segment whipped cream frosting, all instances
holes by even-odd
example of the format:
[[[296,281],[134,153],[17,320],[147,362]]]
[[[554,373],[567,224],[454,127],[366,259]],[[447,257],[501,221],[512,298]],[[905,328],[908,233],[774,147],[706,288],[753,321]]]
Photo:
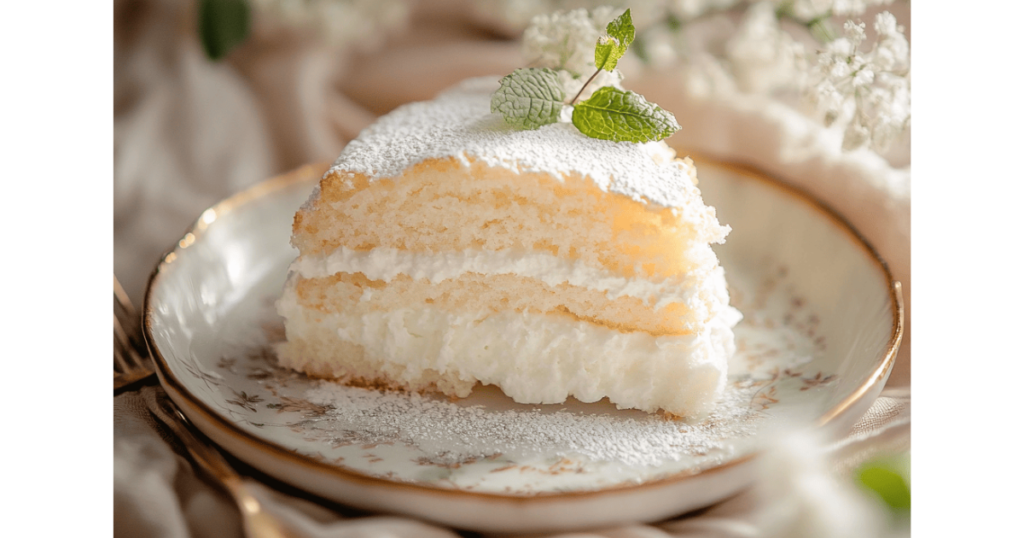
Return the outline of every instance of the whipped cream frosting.
[[[593,267],[579,260],[569,260],[546,253],[526,251],[466,251],[435,253],[414,252],[387,247],[379,247],[366,251],[356,251],[343,246],[327,255],[302,255],[291,265],[291,270],[306,278],[326,277],[338,273],[361,273],[370,279],[388,282],[400,274],[407,275],[415,280],[426,279],[434,284],[469,273],[488,275],[511,274],[535,279],[553,287],[565,283],[578,287],[604,292],[611,301],[624,296],[636,298],[657,309],[673,303],[690,303],[703,287],[713,287],[712,296],[721,298],[723,304],[728,301],[723,277],[713,278],[711,273],[717,271],[717,259],[708,245],[694,245],[687,256],[697,264],[697,268],[678,278],[668,278],[656,281],[643,278],[627,278],[603,268]]]

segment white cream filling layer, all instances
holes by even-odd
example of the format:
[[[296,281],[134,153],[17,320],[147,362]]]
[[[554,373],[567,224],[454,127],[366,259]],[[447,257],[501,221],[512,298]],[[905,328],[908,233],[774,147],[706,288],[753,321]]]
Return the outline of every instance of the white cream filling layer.
[[[634,408],[652,412],[662,409],[680,415],[693,415],[709,411],[726,384],[727,359],[735,351],[732,328],[739,319],[738,312],[727,306],[697,335],[656,337],[642,332],[625,333],[561,316],[508,311],[481,318],[473,313],[455,314],[430,306],[384,311],[353,309],[326,315],[297,304],[293,278],[278,305],[278,312],[285,317],[289,343],[280,350],[282,363],[298,370],[317,362],[336,376],[375,379],[383,377],[417,391],[433,382],[447,394],[466,397],[476,382],[496,385],[507,395],[519,403],[561,403],[570,395],[587,403],[606,397],[621,408]],[[292,340],[318,342],[329,355],[315,358],[308,351],[289,350]]]
[[[640,299],[647,305],[659,309],[672,303],[684,303],[694,307],[694,299],[704,289],[705,293],[722,299],[723,304],[728,302],[724,279],[713,274],[722,270],[717,267],[717,259],[709,246],[699,245],[691,249],[689,258],[696,263],[697,269],[680,278],[670,278],[657,281],[641,278],[628,278],[577,260],[569,260],[546,253],[517,251],[464,251],[432,254],[380,247],[367,251],[355,251],[344,246],[325,256],[300,256],[290,269],[305,278],[327,277],[337,273],[361,273],[370,279],[389,282],[401,273],[416,280],[426,279],[432,283],[437,283],[469,273],[488,275],[509,274],[536,279],[551,287],[566,283],[573,286],[604,292],[611,301],[624,296]]]

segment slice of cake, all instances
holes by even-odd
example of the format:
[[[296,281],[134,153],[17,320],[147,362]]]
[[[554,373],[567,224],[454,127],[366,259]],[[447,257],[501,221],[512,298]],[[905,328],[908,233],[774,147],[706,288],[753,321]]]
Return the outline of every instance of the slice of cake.
[[[513,131],[488,108],[496,80],[473,79],[429,102],[406,105],[381,118],[350,143],[294,218],[292,244],[300,250],[277,308],[285,320],[287,340],[279,349],[280,363],[313,376],[356,384],[467,397],[476,383],[493,384],[520,403],[561,403],[570,395],[586,403],[606,398],[620,407],[685,416],[708,411],[725,385],[727,359],[734,349],[732,327],[740,316],[729,306],[724,274],[709,244],[723,241],[729,230],[701,200],[691,160],[678,160],[664,143],[619,143],[589,138],[565,122],[530,131]]]

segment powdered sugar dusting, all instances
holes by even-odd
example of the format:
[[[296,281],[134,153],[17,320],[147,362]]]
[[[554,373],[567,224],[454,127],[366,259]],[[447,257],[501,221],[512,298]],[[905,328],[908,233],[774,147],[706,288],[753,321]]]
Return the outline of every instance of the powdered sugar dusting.
[[[454,157],[466,166],[475,159],[493,167],[503,167],[516,172],[543,172],[559,178],[564,174],[574,172],[591,179],[604,191],[625,195],[637,201],[686,210],[707,211],[690,176],[692,165],[682,161],[663,158],[668,149],[663,143],[655,142],[642,144],[594,139],[582,134],[570,123],[555,123],[536,130],[516,131],[506,124],[500,115],[490,113],[490,95],[498,85],[498,77],[471,79],[443,93],[435,101],[407,104],[384,116],[348,144],[329,172],[347,172],[363,174],[373,179],[398,177],[408,167],[427,159]]]
[[[324,382],[320,382],[305,395],[310,402],[331,407],[319,420],[333,431],[355,431],[363,443],[403,443],[417,447],[433,463],[454,464],[499,454],[516,461],[555,455],[600,463],[615,463],[631,466],[653,466],[687,456],[702,455],[725,448],[725,440],[752,436],[755,412],[749,404],[751,394],[731,387],[712,415],[699,420],[687,422],[639,412],[594,413],[593,404],[579,410],[556,406],[517,406],[511,409],[500,410],[473,402],[473,398],[452,402],[434,396],[377,391]]]

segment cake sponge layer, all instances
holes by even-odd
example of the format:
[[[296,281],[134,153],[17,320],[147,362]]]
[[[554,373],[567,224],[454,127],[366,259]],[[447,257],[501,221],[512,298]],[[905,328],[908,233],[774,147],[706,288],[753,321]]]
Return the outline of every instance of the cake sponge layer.
[[[701,297],[696,289],[690,303],[676,302],[656,310],[644,305],[640,299],[625,296],[611,300],[602,292],[574,286],[567,283],[551,286],[536,279],[510,274],[492,275],[469,273],[434,284],[425,279],[415,280],[406,275],[399,275],[387,282],[369,279],[362,273],[340,273],[327,277],[297,280],[296,288],[299,304],[326,313],[337,313],[356,304],[372,311],[398,310],[403,308],[433,306],[450,313],[473,313],[482,318],[504,311],[542,313],[565,316],[586,321],[622,332],[644,331],[655,336],[691,334],[700,330],[715,313],[708,306],[714,298]]]
[[[498,251],[511,250],[543,252],[614,271],[626,276],[667,277],[694,269],[695,265],[686,253],[694,246],[723,241],[729,229],[718,224],[713,210],[704,206],[684,211],[645,204],[624,196],[609,195],[589,180],[571,172],[559,178],[545,173],[518,173],[502,168],[491,168],[476,160],[467,166],[452,158],[428,160],[409,169],[401,177],[372,180],[359,173],[334,171],[321,182],[319,191],[295,217],[292,242],[304,256],[326,254],[343,246],[362,252],[381,247],[431,253],[473,250]]]

